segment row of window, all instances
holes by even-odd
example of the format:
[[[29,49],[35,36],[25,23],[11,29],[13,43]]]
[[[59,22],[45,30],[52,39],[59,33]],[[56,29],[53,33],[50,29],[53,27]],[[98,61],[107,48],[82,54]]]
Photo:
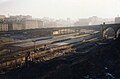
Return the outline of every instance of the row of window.
[[[4,24],[0,25],[0,31],[8,31],[8,26],[6,25],[2,25]]]

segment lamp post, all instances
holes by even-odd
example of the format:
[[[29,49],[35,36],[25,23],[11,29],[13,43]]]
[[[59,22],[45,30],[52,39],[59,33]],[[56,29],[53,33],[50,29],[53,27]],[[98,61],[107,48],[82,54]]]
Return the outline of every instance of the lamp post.
[[[105,22],[103,22],[103,24],[101,25],[101,29],[102,39],[103,37],[103,28],[105,24]]]

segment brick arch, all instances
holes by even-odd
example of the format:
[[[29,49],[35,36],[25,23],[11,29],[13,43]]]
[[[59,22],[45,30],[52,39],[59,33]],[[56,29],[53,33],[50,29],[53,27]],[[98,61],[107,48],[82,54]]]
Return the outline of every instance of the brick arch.
[[[116,38],[120,37],[120,28],[119,28],[116,33]]]
[[[106,38],[107,38],[111,36],[107,35],[107,33],[111,33],[113,35],[112,38],[114,38],[116,34],[115,30],[111,27],[106,28],[103,32],[103,37]]]

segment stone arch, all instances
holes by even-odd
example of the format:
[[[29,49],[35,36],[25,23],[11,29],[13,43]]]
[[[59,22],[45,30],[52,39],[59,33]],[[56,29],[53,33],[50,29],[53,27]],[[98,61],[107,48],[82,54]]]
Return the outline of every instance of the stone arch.
[[[112,28],[110,27],[106,29],[103,31],[103,37],[107,39],[115,38],[115,30]]]
[[[120,27],[117,31],[116,36],[116,38],[120,37]]]

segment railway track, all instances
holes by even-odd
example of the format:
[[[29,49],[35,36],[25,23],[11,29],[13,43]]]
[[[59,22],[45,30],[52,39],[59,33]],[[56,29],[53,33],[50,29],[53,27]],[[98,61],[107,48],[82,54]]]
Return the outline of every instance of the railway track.
[[[31,42],[34,40],[38,41],[45,40],[53,38],[59,38],[63,37],[74,36],[78,34],[79,33],[73,33],[64,35],[55,36],[43,37],[30,39],[24,40],[19,40],[14,42],[4,43],[0,45],[2,46],[7,45],[20,44],[24,43]]]
[[[12,48],[15,48],[15,49],[13,49],[13,51],[12,50],[10,52],[7,52],[7,53],[4,52],[3,54],[0,55],[1,56],[1,60],[3,58],[4,59],[4,58],[9,58],[10,56],[15,56],[15,55],[18,55],[26,52],[33,51],[35,49],[34,43],[32,42],[32,43],[31,42],[27,43],[29,45],[25,47],[25,45],[26,43],[23,43],[23,44],[17,44],[18,45],[14,44],[14,46]],[[79,37],[64,37],[64,38],[53,38],[54,39],[42,40],[40,41],[41,42],[36,45],[36,48],[44,48],[44,45],[50,45],[50,44],[58,43],[58,42],[63,42],[71,39],[74,39]],[[24,46],[20,48],[20,47],[16,47],[16,46]],[[30,46],[30,44],[33,44]],[[9,53],[8,55],[7,53]],[[39,41],[36,41],[39,42]],[[44,41],[46,41],[44,42]],[[15,50],[15,49],[17,49]],[[85,35],[84,35],[85,36]],[[16,47],[16,48],[15,48]],[[14,57],[13,58],[14,58]]]
[[[30,55],[28,58],[28,60],[31,60],[32,58],[32,60],[36,58],[37,58],[41,61],[44,61],[52,59],[56,57],[63,56],[65,53],[74,52],[74,48],[71,47],[73,46],[80,43],[81,42],[83,42],[83,38],[77,38],[73,40],[69,40],[62,42],[52,44],[50,45],[54,47],[51,48],[50,46],[50,49],[44,51],[40,51],[39,53],[39,51],[30,53],[29,51]],[[16,65],[21,66],[19,65],[23,65],[26,61],[25,62],[26,58],[26,57],[28,53],[24,54],[22,56],[18,56],[16,60],[15,58],[5,61],[7,62],[3,61],[5,62],[1,62],[0,67],[1,69],[14,67]],[[93,37],[88,36],[90,37],[85,36],[87,41],[88,40],[89,40],[93,38]]]

